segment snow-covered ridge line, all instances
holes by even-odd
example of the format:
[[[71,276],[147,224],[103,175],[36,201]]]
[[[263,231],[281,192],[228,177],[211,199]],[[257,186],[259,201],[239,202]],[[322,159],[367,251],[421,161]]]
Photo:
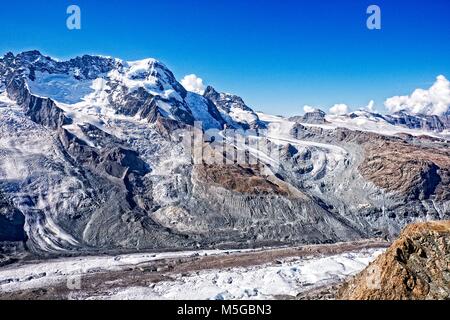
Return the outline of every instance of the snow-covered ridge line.
[[[4,85],[2,78],[3,68],[8,76],[19,77],[31,94],[37,97],[48,98],[56,103],[78,108],[82,105],[91,110],[96,108],[100,112],[107,108],[112,110],[116,114],[120,114],[132,117],[146,118],[153,123],[159,117],[182,122],[192,125],[194,121],[201,121],[206,129],[222,129],[226,123],[228,127],[245,128],[258,126],[258,117],[251,109],[246,106],[240,97],[218,93],[219,101],[212,101],[205,95],[187,91],[177,80],[171,71],[161,62],[152,58],[133,61],[126,61],[119,59],[85,55],[65,61],[56,61],[50,57],[44,56],[37,51],[23,52],[16,56],[8,53],[0,62],[0,82]],[[10,83],[11,79],[3,81]],[[71,132],[76,136],[78,132]]]
[[[143,88],[148,94],[161,98],[156,104],[161,114],[169,119],[185,121],[189,119],[203,122],[206,128],[222,128],[225,123],[230,127],[254,128],[263,126],[258,114],[245,105],[241,98],[232,94],[220,93],[209,87],[205,90],[203,96],[193,92],[187,96],[186,90],[177,80],[171,71],[161,62],[152,58],[130,61],[107,57],[86,55],[65,61],[57,61],[36,51],[32,51],[13,56],[15,62],[28,68],[26,82],[32,94],[41,97],[47,97],[58,103],[73,105],[83,103],[93,108],[104,108],[112,105],[123,106],[130,99],[125,95],[134,94]],[[435,137],[445,136],[450,127],[450,118],[448,114],[441,117],[416,114],[409,114],[404,110],[386,116],[365,110],[361,110],[341,115],[325,115],[323,123],[314,123],[298,120],[302,124],[324,128],[344,128],[393,135],[400,133],[415,135],[429,135]],[[217,114],[212,114],[205,97],[213,102],[218,110]],[[132,100],[134,104],[145,102]],[[120,110],[126,114],[131,113],[126,110]],[[320,111],[312,109],[311,114]],[[190,114],[187,118],[182,113]],[[134,110],[131,115],[136,116]]]
[[[320,128],[326,130],[334,130],[340,128],[348,129],[354,131],[358,131],[369,132],[389,136],[396,136],[400,134],[408,134],[412,136],[428,136],[436,138],[450,139],[449,129],[441,131],[435,130],[428,130],[416,128],[414,129],[404,126],[391,124],[383,119],[375,119],[364,116],[351,117],[347,115],[336,116],[330,115],[326,115],[323,123],[310,123],[296,117],[295,121],[292,119],[287,119],[283,117],[270,115],[263,113],[257,113],[260,119],[265,122],[276,131],[283,130],[284,136],[289,135],[289,130],[297,123],[309,128]]]

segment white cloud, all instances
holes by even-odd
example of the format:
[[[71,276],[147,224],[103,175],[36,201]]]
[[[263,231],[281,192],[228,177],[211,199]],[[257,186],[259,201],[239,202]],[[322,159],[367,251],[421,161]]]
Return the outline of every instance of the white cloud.
[[[442,115],[450,111],[450,83],[443,75],[439,75],[436,79],[435,83],[427,90],[421,89],[417,89],[409,96],[396,96],[386,99],[385,104],[386,108],[392,112],[404,111],[413,114],[438,115]]]
[[[367,106],[366,105],[365,109],[370,112],[374,112],[375,110],[375,104],[374,100],[371,100]]]
[[[335,104],[334,106],[330,108],[329,113],[335,115],[343,115],[348,113],[349,111],[349,107],[345,104]]]
[[[303,108],[304,112],[306,113],[310,113],[315,111],[317,109],[313,107],[308,105],[305,105]]]
[[[181,81],[181,83],[186,90],[199,94],[203,94],[205,90],[205,86],[203,83],[203,79],[202,79],[198,77],[194,74],[189,74],[191,75],[186,75]]]

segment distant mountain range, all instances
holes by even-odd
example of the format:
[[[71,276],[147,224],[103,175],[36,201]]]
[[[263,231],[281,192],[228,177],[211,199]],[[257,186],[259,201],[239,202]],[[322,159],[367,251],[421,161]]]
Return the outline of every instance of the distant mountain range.
[[[416,220],[449,218],[450,212],[450,114],[439,116],[413,115],[402,112],[389,115],[360,111],[340,116],[328,115],[319,110],[288,119],[256,112],[238,96],[207,87],[203,95],[187,91],[164,64],[153,59],[129,62],[113,58],[87,55],[66,61],[57,61],[34,50],[16,55],[9,53],[0,59],[0,243],[6,244],[24,242],[26,250],[39,254],[63,254],[79,252],[207,247],[241,247],[298,243],[324,243],[375,237],[394,237],[408,223]],[[196,140],[196,131],[201,130],[201,138]],[[194,161],[198,151],[202,161]]]
[[[401,130],[405,128],[409,129],[426,131],[440,133],[447,131],[447,136],[450,128],[450,111],[442,116],[432,115],[413,115],[403,111],[385,115],[378,113],[362,110],[339,116],[328,116],[323,110],[314,110],[316,111],[309,112],[302,116],[291,117],[290,120],[309,124],[320,124],[333,123],[333,120],[345,120],[346,118],[349,124],[353,123],[358,126],[364,131],[367,124],[375,124],[379,126],[397,126],[397,130]]]

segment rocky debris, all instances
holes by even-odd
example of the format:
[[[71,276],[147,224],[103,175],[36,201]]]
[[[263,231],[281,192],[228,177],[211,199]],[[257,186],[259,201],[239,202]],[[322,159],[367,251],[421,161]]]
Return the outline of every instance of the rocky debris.
[[[450,221],[441,221],[439,222],[428,222],[413,224],[406,227],[399,237],[386,252],[379,257],[364,270],[354,278],[346,283],[339,291],[337,297],[340,299],[361,300],[429,300],[433,299],[440,300],[450,299]]]
[[[94,143],[97,148],[104,148],[111,147],[119,145],[127,145],[127,142],[112,135],[107,133],[95,126],[89,123],[77,124],[83,133],[90,141]],[[66,129],[66,134],[68,133]]]
[[[337,283],[339,284],[335,284],[323,286],[302,292],[295,297],[296,300],[335,300],[335,299],[337,292],[342,284],[343,283]]]
[[[143,176],[149,172],[149,169],[147,164],[139,158],[138,153],[132,150],[125,149],[120,147],[116,147],[111,150],[109,150],[99,159],[101,168],[107,173],[112,176],[118,178],[123,178],[125,174],[133,172],[139,175]]]
[[[425,139],[421,136],[414,137],[409,135],[386,136],[371,132],[355,131],[339,127],[335,130],[326,130],[319,128],[307,128],[300,124],[294,124],[291,134],[299,139],[314,140],[334,144],[338,143],[352,148],[356,146],[362,148],[361,152],[363,156],[358,166],[358,171],[365,178],[386,191],[400,193],[407,196],[409,200],[420,199],[429,199],[435,197],[440,201],[449,201],[450,167],[450,155],[448,143],[442,139],[432,138]]]
[[[27,240],[27,236],[24,228],[25,222],[25,217],[23,213],[13,206],[11,202],[6,199],[4,195],[0,191],[0,267],[16,262],[25,255],[25,243]]]
[[[269,194],[276,194],[284,196],[288,196],[288,190],[287,190],[272,182],[262,175],[259,166],[249,166],[245,167],[238,165],[196,165],[194,168],[194,176],[204,183],[223,187],[224,189],[244,194],[256,194],[260,195]]]
[[[22,242],[26,241],[27,237],[24,228],[25,219],[24,215],[7,200],[0,191],[0,242]]]
[[[274,176],[262,176],[259,169],[228,166],[224,167],[216,166],[201,166],[195,168],[192,176],[193,188],[193,197],[202,205],[195,211],[190,211],[194,222],[198,223],[199,218],[206,215],[209,228],[208,236],[225,241],[239,242],[246,237],[256,244],[274,240],[278,243],[294,243],[298,241],[305,243],[331,243],[337,241],[344,241],[339,239],[360,239],[365,237],[359,230],[355,230],[349,222],[333,212],[328,211],[327,206],[317,202],[298,189]],[[208,203],[208,207],[204,207],[204,203]],[[198,214],[204,210],[203,215]]]
[[[27,251],[27,249],[24,244],[24,242],[0,242],[0,268],[6,266],[10,265],[25,259],[31,255]]]

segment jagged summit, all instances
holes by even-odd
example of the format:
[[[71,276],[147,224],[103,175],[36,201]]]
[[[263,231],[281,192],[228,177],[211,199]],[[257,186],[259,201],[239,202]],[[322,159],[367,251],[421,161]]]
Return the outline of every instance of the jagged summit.
[[[65,61],[59,61],[42,54],[39,51],[35,50],[20,53],[15,56],[11,53],[7,53],[0,61],[3,61],[5,68],[9,68],[14,70],[23,72],[33,80],[34,80],[34,72],[46,72],[50,74],[73,74],[81,79],[94,79],[100,74],[112,70],[119,61],[115,59],[96,56],[86,55]]]
[[[251,108],[247,106],[242,98],[238,96],[227,93],[219,93],[212,87],[208,85],[203,95],[206,98],[212,101],[217,107],[228,124],[232,127],[241,127],[245,129],[249,129],[264,128],[264,124],[260,120],[258,116]]]

